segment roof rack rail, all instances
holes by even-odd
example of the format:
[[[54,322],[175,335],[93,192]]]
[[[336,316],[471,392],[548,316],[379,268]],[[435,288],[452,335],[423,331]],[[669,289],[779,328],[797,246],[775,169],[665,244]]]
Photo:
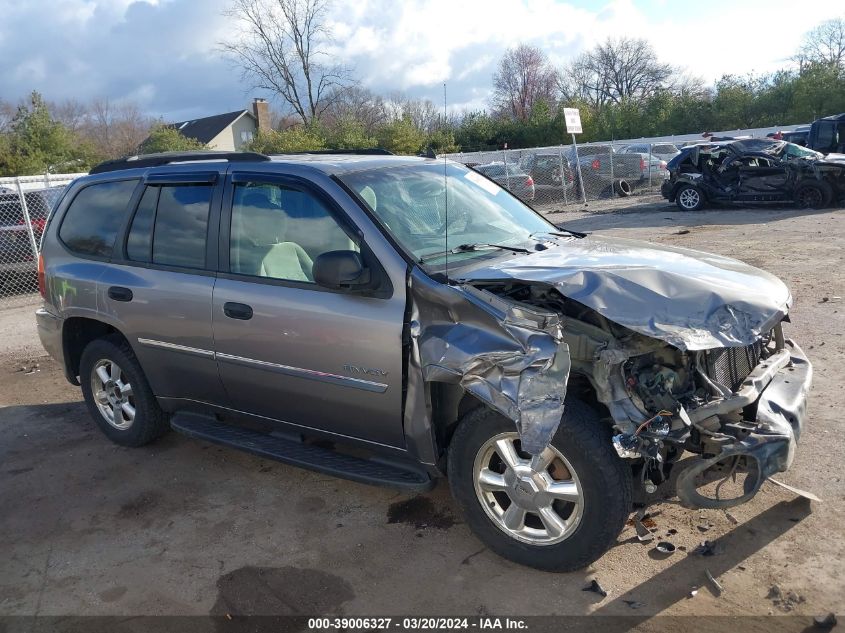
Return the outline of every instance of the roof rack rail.
[[[254,152],[201,151],[177,152],[168,152],[144,154],[102,162],[90,170],[88,174],[95,174],[128,169],[159,166],[177,162],[226,160],[230,162],[246,162],[267,161],[271,160],[269,156]]]
[[[362,148],[360,149],[333,149],[311,150],[292,152],[287,152],[275,153],[273,154],[282,156],[287,155],[395,155],[391,151],[381,148]]]

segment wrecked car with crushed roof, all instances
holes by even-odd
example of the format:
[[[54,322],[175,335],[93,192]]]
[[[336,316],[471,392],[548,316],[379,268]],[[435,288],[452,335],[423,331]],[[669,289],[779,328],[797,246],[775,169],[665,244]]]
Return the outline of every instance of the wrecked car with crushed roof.
[[[802,208],[823,208],[845,197],[845,155],[835,154],[824,155],[793,143],[768,139],[744,139],[700,144],[684,148],[668,165],[669,179],[662,184],[661,194],[684,211],[696,211],[709,203],[750,205],[771,204],[794,204]]]
[[[494,551],[515,561],[548,570],[580,569],[601,556],[617,539],[637,498],[647,500],[672,474],[677,476],[677,495],[689,507],[724,508],[750,499],[768,476],[789,468],[804,421],[812,368],[799,347],[784,332],[792,297],[780,279],[739,261],[689,250],[561,230],[482,174],[447,161],[352,152],[341,155],[266,156],[252,153],[181,153],[145,156],[103,164],[68,187],[45,229],[38,282],[45,304],[36,313],[40,340],[82,392],[94,421],[111,440],[125,446],[143,446],[168,430],[332,475],[423,492],[445,475],[471,529]]]

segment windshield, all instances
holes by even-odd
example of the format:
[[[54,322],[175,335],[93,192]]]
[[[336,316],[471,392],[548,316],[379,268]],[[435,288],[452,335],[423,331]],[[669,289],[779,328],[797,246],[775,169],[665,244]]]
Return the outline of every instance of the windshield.
[[[383,225],[417,261],[422,260],[429,269],[440,270],[445,268],[447,256],[450,265],[475,259],[494,257],[506,252],[495,248],[468,250],[460,250],[465,245],[487,245],[518,246],[531,242],[533,234],[559,230],[499,186],[481,175],[458,164],[421,163],[408,166],[364,171],[341,175],[340,179],[364,201]],[[454,249],[459,252],[446,252]]]
[[[821,153],[814,151],[792,143],[785,143],[785,146],[782,151],[782,156],[788,159],[791,158],[809,158],[816,159],[824,157]]]

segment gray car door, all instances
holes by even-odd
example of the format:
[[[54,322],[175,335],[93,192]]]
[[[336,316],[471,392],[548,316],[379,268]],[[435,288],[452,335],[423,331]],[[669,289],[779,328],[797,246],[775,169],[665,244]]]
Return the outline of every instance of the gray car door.
[[[121,241],[116,246],[112,263],[98,281],[99,306],[128,337],[155,394],[160,397],[203,402],[224,406],[228,404],[214,358],[211,319],[212,292],[215,281],[220,202],[222,195],[222,174],[206,164],[201,172],[186,166],[182,173],[150,173],[136,195],[134,212],[129,214]]]
[[[402,332],[405,301],[404,287],[376,296],[329,290],[313,283],[312,264],[322,253],[339,250],[363,251],[369,264],[379,265],[349,219],[323,190],[303,180],[234,171],[227,180],[221,225],[220,271],[214,291],[212,317],[218,366],[234,409],[301,427],[317,429],[395,447],[404,447],[402,424]]]

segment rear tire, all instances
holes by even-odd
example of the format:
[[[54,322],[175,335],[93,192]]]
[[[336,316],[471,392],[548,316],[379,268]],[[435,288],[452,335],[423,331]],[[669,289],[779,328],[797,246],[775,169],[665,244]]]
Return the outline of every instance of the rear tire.
[[[683,185],[675,192],[675,200],[677,205],[681,211],[695,211],[699,210],[704,206],[705,202],[704,196],[700,189],[691,185]]]
[[[169,430],[167,416],[162,412],[137,360],[130,346],[122,337],[115,335],[94,340],[84,348],[80,361],[80,381],[83,394],[90,413],[104,434],[113,442],[123,446],[138,447],[153,441]]]
[[[563,418],[552,442],[548,467],[526,475],[513,475],[528,468],[520,451],[514,423],[490,409],[482,408],[469,413],[461,421],[449,446],[448,473],[451,490],[471,529],[494,552],[517,563],[548,571],[571,571],[583,568],[601,557],[615,542],[629,516],[632,500],[632,478],[630,468],[617,456],[612,447],[610,430],[584,402],[567,399]],[[516,469],[510,468],[499,447],[501,442],[511,442],[520,460]],[[515,515],[522,514],[521,522],[507,519],[512,503],[515,507]],[[555,519],[549,520],[550,509],[557,517],[560,526],[555,528]],[[507,481],[515,481],[504,491],[497,487]],[[536,502],[539,511],[522,510]],[[530,479],[541,482],[532,491]],[[544,502],[550,495],[555,499],[549,506]],[[543,481],[551,485],[545,489]]]
[[[798,207],[802,208],[821,209],[827,207],[831,201],[833,196],[833,192],[829,184],[821,180],[816,182],[807,182],[800,185],[796,188],[795,195],[795,200]]]

